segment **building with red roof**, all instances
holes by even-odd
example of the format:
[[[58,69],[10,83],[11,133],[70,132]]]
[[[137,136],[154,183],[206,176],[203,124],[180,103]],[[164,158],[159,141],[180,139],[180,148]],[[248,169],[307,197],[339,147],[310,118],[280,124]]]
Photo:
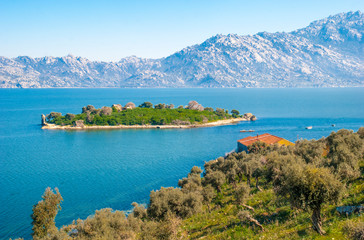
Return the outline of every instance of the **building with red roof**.
[[[265,134],[253,136],[251,136],[241,139],[237,141],[238,147],[238,152],[244,151],[248,151],[248,146],[254,143],[255,142],[259,142],[257,141],[263,142],[269,145],[273,144],[284,145],[288,146],[289,145],[295,145],[295,144],[283,138],[274,135],[268,134],[270,133],[265,133]]]

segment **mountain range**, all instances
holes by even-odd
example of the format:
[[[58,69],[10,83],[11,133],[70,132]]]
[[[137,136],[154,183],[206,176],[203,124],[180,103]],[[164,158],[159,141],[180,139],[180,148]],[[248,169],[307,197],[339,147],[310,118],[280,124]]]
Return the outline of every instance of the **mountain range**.
[[[358,11],[338,14],[313,22],[307,27],[290,32],[278,32],[274,33],[262,32],[252,35],[241,36],[233,34],[213,36],[202,43],[187,47],[167,57],[159,59],[144,59],[133,56],[124,58],[117,62],[91,61],[85,58],[72,56],[32,58],[27,56],[21,56],[14,58],[0,57],[0,88],[42,88],[65,87],[351,87],[364,86],[364,16],[362,12]]]

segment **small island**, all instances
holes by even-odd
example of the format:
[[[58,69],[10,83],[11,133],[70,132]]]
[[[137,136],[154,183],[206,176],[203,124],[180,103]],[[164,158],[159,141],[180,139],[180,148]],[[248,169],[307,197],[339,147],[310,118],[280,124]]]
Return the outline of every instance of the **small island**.
[[[137,107],[134,103],[130,102],[123,106],[120,104],[114,104],[110,107],[105,106],[97,110],[92,104],[82,108],[82,113],[78,114],[67,113],[64,117],[61,113],[55,112],[45,115],[42,114],[42,129],[63,129],[67,130],[88,129],[107,129],[162,128],[185,128],[208,127],[233,124],[242,121],[254,121],[257,119],[252,113],[246,113],[241,116],[239,111],[234,109],[230,111],[220,108],[214,109],[210,107],[204,107],[196,101],[190,101],[187,106],[180,106],[176,108],[173,104],[163,104],[161,103],[154,105],[150,102],[144,102]]]

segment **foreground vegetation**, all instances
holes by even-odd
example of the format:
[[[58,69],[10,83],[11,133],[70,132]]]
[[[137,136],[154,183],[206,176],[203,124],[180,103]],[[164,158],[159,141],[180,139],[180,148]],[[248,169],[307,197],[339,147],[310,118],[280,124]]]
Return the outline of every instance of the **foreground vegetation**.
[[[91,105],[82,108],[82,113],[77,115],[68,113],[64,116],[60,113],[52,112],[46,116],[47,122],[58,125],[65,126],[69,125],[74,126],[86,125],[91,126],[95,125],[98,126],[134,125],[187,125],[203,123],[226,119],[241,117],[240,113],[236,110],[232,110],[230,115],[228,110],[218,108],[215,110],[208,107],[205,108],[195,101],[190,101],[188,105],[175,108],[173,104],[168,105],[164,104],[158,104],[153,106],[153,104],[149,102],[145,102],[136,107],[134,103],[127,103],[124,107],[118,104],[115,104],[111,107],[102,107],[100,110]],[[246,116],[250,118],[253,116]]]
[[[357,133],[347,130],[339,130],[320,140],[298,140],[295,146],[281,147],[274,145],[267,146],[259,142],[248,147],[249,153],[233,153],[205,163],[203,175],[199,167],[193,167],[187,177],[178,181],[179,188],[164,188],[150,193],[150,201],[147,208],[135,203],[132,213],[127,216],[122,212],[109,209],[101,209],[85,220],[78,220],[57,230],[54,220],[62,200],[61,194],[48,188],[44,194],[42,200],[33,206],[33,239],[40,239],[364,239],[364,218],[362,214],[364,199],[364,128],[360,128]],[[352,206],[341,209],[340,206]]]

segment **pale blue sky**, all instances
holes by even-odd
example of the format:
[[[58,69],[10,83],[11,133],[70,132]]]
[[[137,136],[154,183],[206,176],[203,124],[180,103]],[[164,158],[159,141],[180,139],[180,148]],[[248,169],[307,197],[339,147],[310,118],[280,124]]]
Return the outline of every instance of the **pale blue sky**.
[[[117,61],[124,57],[132,55],[149,58],[156,58],[165,57],[185,47],[202,42],[208,38],[217,34],[235,33],[240,35],[253,34],[264,31],[272,32],[281,31],[290,31],[307,26],[311,21],[323,18],[336,13],[359,10],[364,11],[364,0],[305,0],[301,1],[285,0],[223,0],[219,1],[211,0],[143,0],[123,1],[101,0],[0,0],[0,56],[13,57],[21,55],[27,55],[32,57],[73,55],[86,57],[92,60]]]

